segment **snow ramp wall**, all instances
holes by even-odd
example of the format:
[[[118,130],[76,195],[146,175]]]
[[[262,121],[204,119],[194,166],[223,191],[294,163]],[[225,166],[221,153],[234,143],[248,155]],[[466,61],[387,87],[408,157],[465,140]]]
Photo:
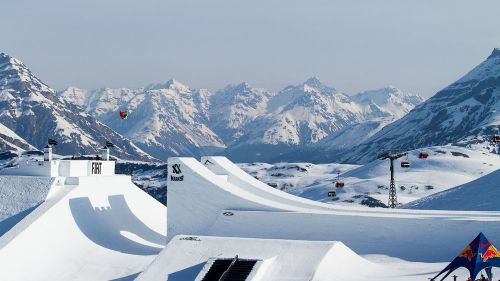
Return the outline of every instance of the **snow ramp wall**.
[[[0,238],[16,224],[41,204],[45,201],[53,184],[54,178],[44,177],[18,176],[0,176]]]
[[[310,200],[289,194],[280,190],[273,188],[271,188],[266,184],[256,179],[244,171],[235,164],[225,157],[216,156],[201,157],[201,163],[203,164],[211,171],[215,174],[220,175],[227,176],[227,181],[237,186],[242,189],[273,201],[285,204],[292,207],[321,210],[327,210],[332,209],[331,205]]]
[[[435,262],[448,261],[453,257],[481,231],[494,240],[496,236],[500,241],[500,212],[432,211],[411,210],[371,209],[360,207],[332,207],[327,210],[320,208],[307,208],[301,199],[300,208],[287,196],[278,201],[275,197],[280,196],[269,187],[269,196],[264,192],[265,186],[260,186],[257,192],[254,187],[240,186],[237,180],[230,180],[231,175],[215,174],[193,158],[169,158],[168,219],[168,240],[178,234],[302,240],[333,241],[341,241],[358,254],[384,254],[414,261]],[[312,201],[310,206],[316,206]]]
[[[33,280],[33,275],[38,280],[112,280],[125,277],[130,280],[149,265],[166,243],[166,207],[132,184],[130,176],[120,175],[108,176],[71,177],[61,181],[61,187],[64,191],[58,193],[44,202],[15,226],[0,239],[0,262],[3,266],[0,272],[0,280]]]

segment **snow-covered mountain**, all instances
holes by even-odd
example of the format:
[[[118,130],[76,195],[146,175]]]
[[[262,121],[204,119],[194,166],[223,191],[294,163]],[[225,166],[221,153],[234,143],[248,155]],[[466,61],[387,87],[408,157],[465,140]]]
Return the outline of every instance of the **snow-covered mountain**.
[[[300,85],[288,87],[283,90],[269,102],[268,107],[270,114],[266,121],[270,123],[270,127],[264,127],[262,131],[262,143],[267,144],[312,144],[337,131],[349,125],[358,123],[362,121],[364,113],[358,104],[354,103],[348,96],[331,87],[327,86],[316,78],[311,78]]]
[[[386,149],[394,149],[398,148],[406,150],[423,146],[453,144],[472,146],[492,151],[494,146],[490,143],[491,135],[500,134],[500,49],[494,49],[491,55],[484,61],[460,79],[415,108],[402,118],[387,126],[354,150],[348,152],[343,159],[352,162],[365,162],[374,159],[379,152]]]
[[[151,85],[143,89],[133,90],[124,88],[118,89],[103,89],[91,91],[70,88],[58,94],[63,98],[81,106],[89,113],[118,132],[128,137],[142,149],[157,158],[165,160],[170,156],[177,155],[199,155],[221,150],[225,147],[224,143],[208,126],[209,115],[208,114],[210,93],[206,90],[194,90],[176,80],[171,79],[165,83]],[[129,114],[127,120],[122,120],[119,116],[119,111],[125,111]]]
[[[142,151],[132,143],[76,106],[65,102],[56,96],[54,91],[39,79],[20,61],[4,53],[0,53],[0,122],[27,142],[40,149],[45,146],[48,138],[54,138],[60,142],[55,152],[63,154],[84,154],[99,153],[99,150],[107,140],[112,142],[117,146],[113,153],[118,157],[148,160],[152,158]]]
[[[267,113],[257,118],[245,128],[246,133],[235,142],[227,151],[228,155],[233,159],[241,161],[245,159],[251,161],[267,161],[290,152],[298,148],[315,143],[347,126],[361,122],[364,116],[361,107],[344,94],[331,87],[325,85],[316,78],[311,78],[299,85],[287,87],[269,100],[266,109]]]
[[[423,100],[420,96],[404,93],[393,87],[364,92],[350,97],[324,84],[316,78],[311,78],[301,84],[287,87],[278,93],[259,88],[253,88],[247,83],[228,86],[214,94],[202,89],[195,90],[175,80],[160,84],[153,84],[141,89],[101,89],[89,91],[71,87],[57,94],[63,99],[84,108],[89,113],[118,132],[130,138],[145,151],[158,158],[164,159],[173,155],[190,155],[197,156],[209,153],[219,152],[229,156],[236,161],[270,161],[282,157],[281,161],[296,160],[311,160],[310,155],[302,154],[305,158],[298,157],[295,151],[322,148],[354,146],[374,134],[384,126],[399,118]],[[118,115],[120,111],[127,111],[129,115],[128,121],[121,120]],[[350,138],[344,139],[347,134]]]
[[[0,152],[8,151],[12,151],[17,152],[24,150],[32,150],[37,149],[34,147],[19,136],[14,132],[2,124],[0,124]]]
[[[244,134],[228,148],[227,153],[232,159],[243,161],[315,161],[321,156],[321,160],[325,161],[323,152],[318,156],[312,155],[311,152],[343,149],[354,146],[374,134],[384,126],[392,122],[411,110],[416,105],[424,101],[420,96],[404,93],[393,87],[389,87],[377,90],[364,92],[351,97],[344,94],[324,84],[318,79],[314,77],[297,86],[289,86],[270,99],[267,105],[267,113],[257,118],[245,127],[246,134]],[[327,159],[331,161],[336,159]]]
[[[57,93],[57,95],[66,101],[79,106],[86,110],[88,112],[100,116],[103,114],[119,112],[121,110],[125,110],[128,102],[137,94],[139,90],[133,90],[125,88],[112,89],[110,88],[103,88],[90,91],[71,86],[63,91]]]
[[[267,114],[267,105],[269,100],[276,94],[267,90],[259,88],[253,88],[247,83],[243,83],[236,85],[229,85],[222,90],[218,91],[211,97],[210,120],[210,126],[221,138],[226,144],[230,145],[243,135],[247,134],[244,128],[258,117]]]
[[[416,106],[425,100],[419,95],[409,93],[405,93],[393,86],[389,86],[384,88],[361,92],[353,96],[351,96],[352,100],[356,102],[362,106],[368,120],[374,119],[382,117],[393,117],[394,119],[398,119],[404,116]]]

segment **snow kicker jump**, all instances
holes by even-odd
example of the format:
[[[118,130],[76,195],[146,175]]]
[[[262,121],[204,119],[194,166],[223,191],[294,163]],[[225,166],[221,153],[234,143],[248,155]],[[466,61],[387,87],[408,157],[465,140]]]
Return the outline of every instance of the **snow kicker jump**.
[[[341,241],[358,254],[384,254],[413,261],[435,262],[446,261],[461,247],[480,232],[493,237],[500,236],[500,212],[438,211],[371,209],[360,207],[338,207],[314,202],[284,193],[257,181],[223,157],[205,157],[201,163],[192,158],[169,158],[168,204],[168,239],[171,240],[177,234],[279,239],[329,241]]]
[[[114,161],[75,160],[53,160],[49,161],[28,162],[20,161],[19,166],[1,171],[0,180],[4,185],[1,192],[17,192],[20,184],[30,189],[30,193],[24,193],[24,198],[35,194],[36,198],[1,206],[10,206],[11,220],[16,219],[8,226],[0,218],[0,226],[7,230],[0,238],[0,280],[110,280],[127,277],[132,278],[142,271],[163,248],[166,242],[166,208],[133,184],[129,176],[114,174]]]

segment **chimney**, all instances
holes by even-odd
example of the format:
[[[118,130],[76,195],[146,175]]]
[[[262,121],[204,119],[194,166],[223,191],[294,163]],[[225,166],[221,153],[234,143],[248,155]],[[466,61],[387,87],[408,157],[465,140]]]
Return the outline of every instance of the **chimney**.
[[[105,146],[102,149],[102,154],[101,156],[102,160],[109,161],[110,155],[110,151],[109,147]]]
[[[44,148],[43,153],[44,151],[44,161],[51,161],[53,157],[52,154],[52,146],[48,145],[47,144]]]
[[[115,147],[114,144],[109,141],[106,141],[106,143],[102,149],[103,150],[102,157],[103,160],[108,161],[110,160],[110,148],[111,148]]]

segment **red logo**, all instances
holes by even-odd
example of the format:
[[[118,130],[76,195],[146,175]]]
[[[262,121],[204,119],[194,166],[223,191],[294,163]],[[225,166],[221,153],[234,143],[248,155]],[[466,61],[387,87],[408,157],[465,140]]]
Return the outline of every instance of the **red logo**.
[[[472,250],[470,245],[468,245],[458,256],[458,257],[462,257],[468,259],[469,263],[474,258],[475,254]]]

